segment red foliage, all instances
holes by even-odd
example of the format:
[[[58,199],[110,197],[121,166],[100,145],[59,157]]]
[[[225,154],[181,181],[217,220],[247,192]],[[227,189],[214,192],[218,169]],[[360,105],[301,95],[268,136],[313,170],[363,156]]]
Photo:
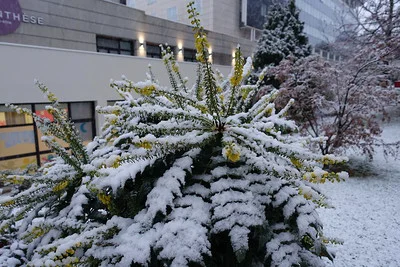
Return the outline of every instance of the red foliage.
[[[317,56],[313,56],[295,61],[290,59],[282,61],[280,65],[270,70],[271,74],[282,82],[279,96],[276,101],[277,108],[282,107],[291,97],[296,101],[288,115],[299,124],[301,132],[309,134],[315,137],[326,137],[325,141],[319,144],[320,151],[324,154],[338,152],[351,146],[358,148],[372,157],[374,143],[381,132],[380,122],[388,117],[384,108],[397,102],[390,77],[394,67],[388,63],[388,56],[392,54],[389,50],[381,49],[379,50],[364,50],[347,62],[335,63],[329,62]]]

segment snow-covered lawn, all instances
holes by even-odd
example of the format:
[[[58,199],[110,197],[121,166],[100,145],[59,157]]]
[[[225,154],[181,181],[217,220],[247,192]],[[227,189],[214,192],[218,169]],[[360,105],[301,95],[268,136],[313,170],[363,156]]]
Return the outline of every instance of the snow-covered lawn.
[[[373,171],[378,174],[370,177],[350,178],[345,182],[334,184],[326,184],[321,186],[324,191],[330,198],[330,203],[334,205],[336,209],[319,209],[318,211],[324,224],[324,235],[342,240],[345,244],[331,246],[338,254],[332,266],[341,267],[400,267],[400,160],[391,158],[385,159],[382,151],[378,151],[372,163]],[[390,124],[385,126],[382,137],[387,141],[400,140],[400,117],[396,117]]]

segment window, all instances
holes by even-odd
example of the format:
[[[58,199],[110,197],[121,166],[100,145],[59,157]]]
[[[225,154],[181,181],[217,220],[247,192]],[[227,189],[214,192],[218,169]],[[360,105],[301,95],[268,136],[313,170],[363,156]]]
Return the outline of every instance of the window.
[[[197,61],[196,58],[196,52],[197,54],[196,50],[192,49],[186,49],[185,47],[184,52],[184,61],[196,62]]]
[[[177,13],[177,8],[175,5],[174,7],[168,8],[167,11],[167,19],[169,20],[176,21],[178,20]]]
[[[155,0],[149,0],[147,1],[148,5],[151,5],[155,3],[157,1]]]
[[[155,44],[151,44],[147,43],[146,46],[146,51],[147,57],[156,58],[161,58],[161,50],[160,46]]]
[[[32,116],[28,116],[23,114],[19,114],[3,105],[1,105],[0,108],[0,127],[3,126],[21,125],[34,123],[33,122]],[[31,109],[30,105],[20,105],[21,108],[26,108]]]
[[[106,53],[116,54],[129,55],[134,55],[133,50],[133,41],[124,39],[109,37],[103,37],[97,36],[96,40],[97,42],[97,52]]]
[[[41,141],[42,133],[36,126],[31,116],[16,113],[3,105],[0,105],[0,170],[5,169],[9,169],[24,168],[31,164],[41,165],[48,161],[54,156],[44,142]],[[60,103],[61,108],[65,110],[75,125],[84,143],[86,144],[92,140],[95,134],[94,107],[94,102],[70,102],[68,103]],[[26,108],[30,110],[38,116],[45,117],[52,121],[53,117],[45,108],[46,104],[24,104],[18,106]],[[68,148],[68,145],[59,139],[61,145]]]
[[[127,1],[125,0],[120,0],[120,2],[121,4],[126,5],[127,3]]]

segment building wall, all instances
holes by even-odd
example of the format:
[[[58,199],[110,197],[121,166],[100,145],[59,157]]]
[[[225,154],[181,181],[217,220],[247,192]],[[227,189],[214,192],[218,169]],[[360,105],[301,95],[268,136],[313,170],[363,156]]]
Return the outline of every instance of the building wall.
[[[187,4],[192,0],[167,0],[169,1],[161,0],[131,0],[127,1],[127,5],[144,11],[148,15],[158,17],[165,19],[179,22],[185,24],[190,25],[190,20],[188,17],[187,8]],[[217,1],[209,0],[195,0],[195,4],[196,10],[200,13],[199,17],[201,21],[204,28],[211,31],[214,31],[213,25],[214,13],[213,15],[214,6]],[[168,9],[174,9],[175,7],[177,15],[176,18],[170,17],[168,13]]]
[[[39,143],[35,149],[33,125],[30,119],[30,125],[2,125],[6,103],[25,104],[44,103],[48,102],[34,83],[35,78],[45,84],[58,98],[60,102],[69,102],[73,105],[78,102],[93,103],[93,106],[106,106],[108,101],[117,100],[121,98],[113,89],[109,87],[110,79],[119,80],[123,74],[129,79],[136,82],[145,80],[148,64],[152,65],[152,70],[161,85],[169,86],[169,78],[161,60],[157,59],[82,51],[4,43],[0,43],[0,57],[3,62],[0,67],[0,170],[6,168],[23,167],[28,164],[45,161],[51,156],[43,144]],[[192,86],[195,82],[197,63],[180,62],[179,66],[183,77],[189,77],[188,86]],[[90,121],[86,122],[87,128],[94,124],[98,128],[89,131],[99,134],[104,121],[103,115],[95,114],[93,123]],[[226,76],[230,73],[231,67],[227,66],[213,65]]]
[[[56,0],[18,0],[24,13],[43,18],[43,25],[24,23],[12,34],[0,35],[0,42],[6,42],[51,47],[89,51],[96,51],[96,35],[118,37],[137,41],[135,47],[137,51],[139,42],[149,42],[157,44],[168,44],[174,46],[182,46],[186,48],[194,48],[193,33],[190,26],[146,15],[143,11],[109,1],[99,0],[66,0],[62,1]],[[253,52],[255,44],[248,40],[219,33],[209,32],[209,40],[214,52],[230,55],[237,44],[241,44],[244,54],[249,55]]]
[[[315,45],[322,42],[333,42],[339,33],[339,29],[343,20],[347,21],[350,19],[348,15],[348,10],[351,0],[296,0],[296,4],[300,11],[300,18],[305,24],[305,32],[309,38],[310,44]],[[247,9],[248,15],[256,17],[259,19],[265,18],[261,13],[261,3],[269,7],[272,1],[268,0],[220,0],[216,1],[206,0],[198,0],[201,4],[201,10],[200,17],[206,29],[236,37],[251,39],[250,29],[240,27],[240,18],[241,2],[244,1],[248,4]],[[148,14],[168,19],[166,9],[176,6],[183,2],[178,0],[150,0],[156,2],[149,4],[149,0],[131,0],[134,1],[136,8],[143,10]],[[185,19],[186,13],[186,9],[182,8],[178,9],[178,21],[188,24],[189,20]],[[280,2],[287,2],[287,0],[276,0]],[[259,29],[263,28],[259,25]],[[189,0],[184,1],[189,2]]]
[[[156,59],[107,54],[59,49],[51,49],[43,47],[0,43],[0,57],[5,64],[0,64],[0,89],[1,95],[0,104],[11,103],[33,103],[46,101],[34,84],[34,80],[37,79],[45,84],[59,97],[60,101],[94,101],[99,105],[106,105],[107,101],[119,99],[119,95],[109,87],[110,79],[120,79],[122,74],[134,81],[142,81],[146,79],[146,73],[149,63],[155,75],[162,85],[169,85],[169,78],[161,60]],[[196,75],[197,63],[181,62],[179,64],[183,77],[189,77],[188,85],[193,85],[195,81],[193,79]],[[213,65],[225,75],[229,74],[231,66]],[[103,121],[99,121],[100,126]]]
[[[300,11],[300,19],[305,23],[304,32],[308,35],[310,44],[315,45],[322,42],[328,43],[335,41],[336,37],[339,35],[341,26],[349,20],[348,12],[350,7],[341,0],[296,0],[296,5]]]
[[[210,0],[195,0],[195,9],[199,11],[199,18],[203,26],[207,30],[240,38],[250,39],[250,33],[249,29],[240,29],[240,8],[241,0],[220,0],[216,1]],[[150,15],[166,19],[180,22],[184,24],[190,25],[190,21],[188,17],[186,5],[192,0],[153,0],[154,2],[147,0],[132,0],[127,2],[127,4],[138,9],[145,11],[147,15]],[[177,13],[177,18],[176,20],[168,16],[168,9],[176,7]]]

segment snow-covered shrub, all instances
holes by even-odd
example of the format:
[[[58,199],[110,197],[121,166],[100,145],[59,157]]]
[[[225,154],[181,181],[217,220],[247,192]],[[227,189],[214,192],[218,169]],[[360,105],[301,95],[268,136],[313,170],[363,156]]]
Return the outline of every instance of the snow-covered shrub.
[[[179,72],[179,67],[172,54],[164,49],[163,58],[170,76],[171,87],[162,87],[151,74],[146,82],[135,83],[125,78],[111,83],[124,99],[113,106],[100,108],[107,121],[103,128],[103,134],[90,143],[81,157],[62,153],[60,158],[40,169],[40,174],[32,177],[32,185],[28,190],[0,202],[1,228],[7,235],[9,244],[0,249],[0,265],[63,266],[301,266],[323,266],[322,256],[332,258],[325,247],[321,223],[315,210],[316,206],[325,204],[324,197],[312,183],[341,179],[343,174],[329,173],[319,168],[324,164],[343,160],[330,155],[321,156],[311,153],[305,148],[312,139],[298,137],[295,123],[284,118],[292,100],[280,111],[276,112],[273,100],[278,95],[276,91],[262,97],[255,105],[250,105],[259,88],[259,84],[252,86],[242,84],[251,70],[251,59],[245,62],[238,47],[235,56],[235,65],[227,80],[215,74],[208,59],[208,42],[191,3],[188,7],[194,28],[199,70],[195,85],[189,89]],[[132,93],[140,94],[140,98],[133,98]]]

